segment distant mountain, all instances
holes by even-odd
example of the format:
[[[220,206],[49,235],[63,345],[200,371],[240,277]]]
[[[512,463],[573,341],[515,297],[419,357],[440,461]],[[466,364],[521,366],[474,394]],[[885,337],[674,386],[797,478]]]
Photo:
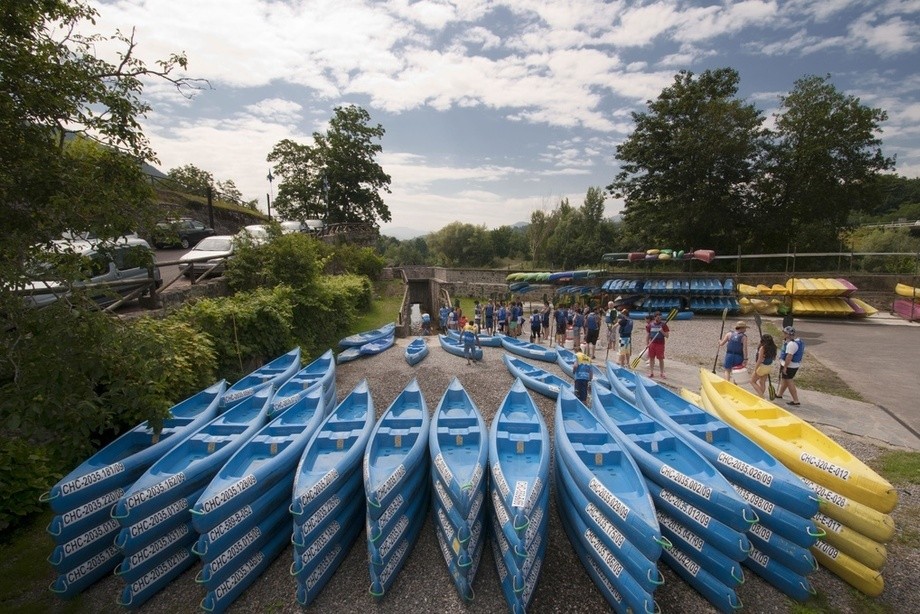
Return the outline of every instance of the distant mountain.
[[[400,241],[405,241],[430,234],[429,231],[420,230],[406,227],[392,227],[388,226],[380,229],[380,235],[392,237]]]

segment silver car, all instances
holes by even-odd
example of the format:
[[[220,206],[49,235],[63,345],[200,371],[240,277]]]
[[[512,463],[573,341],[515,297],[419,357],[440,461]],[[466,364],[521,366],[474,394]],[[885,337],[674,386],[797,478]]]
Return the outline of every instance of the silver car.
[[[207,271],[209,275],[219,275],[224,272],[226,260],[233,254],[235,237],[230,235],[215,235],[203,239],[184,255],[180,257],[180,271],[190,279],[199,277]]]

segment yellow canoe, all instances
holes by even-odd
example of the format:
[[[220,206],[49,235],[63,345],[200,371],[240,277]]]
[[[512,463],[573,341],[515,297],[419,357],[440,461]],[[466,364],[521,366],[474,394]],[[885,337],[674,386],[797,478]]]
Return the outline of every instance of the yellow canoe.
[[[871,569],[880,571],[887,561],[887,551],[884,545],[874,541],[840,522],[832,519],[818,512],[812,519],[817,527],[825,532],[824,541]]]
[[[858,590],[870,596],[878,596],[884,590],[884,580],[879,572],[869,568],[822,540],[818,540],[811,550],[819,564],[833,573]]]
[[[895,524],[891,516],[869,507],[806,479],[802,480],[813,489],[819,498],[819,511],[828,517],[841,523],[876,542],[887,543],[893,538],[896,529]]]
[[[679,391],[679,395],[685,400],[690,402],[699,407],[703,407],[703,401],[701,395],[697,393],[686,388],[681,387]]]
[[[760,292],[756,286],[749,285],[747,284],[739,283],[737,288],[740,295],[745,296],[754,296],[760,294]]]
[[[722,419],[736,427],[772,454],[795,473],[884,513],[890,512],[897,503],[897,492],[890,483],[822,432],[790,412],[701,368],[700,373],[702,395]]]
[[[897,295],[910,298],[915,298],[920,299],[920,288],[914,287],[901,283],[897,283],[896,286],[895,291]]]
[[[864,317],[872,316],[878,313],[877,309],[859,298],[851,297],[849,299],[852,303],[856,305],[862,309],[864,313],[861,315]]]

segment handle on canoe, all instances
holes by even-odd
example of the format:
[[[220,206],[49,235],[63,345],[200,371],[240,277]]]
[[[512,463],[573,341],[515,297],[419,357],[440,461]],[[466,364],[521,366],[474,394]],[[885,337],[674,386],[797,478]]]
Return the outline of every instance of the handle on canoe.
[[[800,582],[800,584],[809,594],[813,596],[817,595],[817,591],[814,588],[809,582],[807,586],[806,587],[806,583],[802,582]]]
[[[130,605],[133,600],[133,599],[128,600],[127,602],[123,601],[123,594],[120,594],[116,600],[116,604],[117,603],[122,606],[125,607],[131,606]]]
[[[807,529],[807,532],[810,537],[821,538],[822,538],[826,536],[826,531],[817,527],[816,528],[817,532],[816,533],[812,533],[810,528]]]
[[[206,548],[205,551],[201,552],[198,550],[198,543],[196,540],[196,543],[192,545],[191,549],[192,553],[193,553],[200,557],[204,556],[207,552]],[[293,535],[292,538],[293,540]]]
[[[743,509],[742,512],[743,519],[749,524],[753,525],[759,523],[759,517],[755,511],[751,510],[752,515],[753,513],[753,519],[749,520],[747,517],[747,509]]]
[[[743,605],[740,598],[732,590],[732,594],[730,598],[729,604],[734,610],[738,610],[742,609]]]
[[[656,601],[652,600],[652,608],[650,611],[647,606],[645,609],[645,614],[661,614],[662,611],[659,605]],[[646,603],[647,605],[647,600]]]
[[[214,612],[215,608],[211,601],[209,601],[207,595],[199,604],[202,609],[208,612]]]
[[[663,574],[658,570],[657,566],[656,566],[648,570],[647,575],[648,581],[655,586],[659,586],[664,584],[665,580]]]
[[[733,566],[731,573],[732,578],[736,581],[739,585],[744,583],[745,580],[743,572],[739,566],[739,570],[741,574],[740,577],[736,576],[735,576],[734,572],[735,570]]]
[[[673,546],[673,543],[669,539],[664,536],[660,536],[660,537],[653,540],[664,549],[670,550]]]
[[[296,577],[297,575],[297,571],[296,573],[295,568],[296,562],[292,562],[289,571],[290,575]]]
[[[193,508],[188,510],[190,511],[189,512],[193,514],[193,515],[202,516],[206,513],[202,510],[197,510]]]
[[[374,588],[374,584],[373,581],[369,587],[368,591],[370,595],[376,598],[380,598],[384,595],[384,591],[375,592]]]
[[[116,512],[117,506],[113,506],[110,515],[113,519],[124,519],[129,517],[129,513],[121,514],[117,514]]]
[[[51,491],[46,491],[39,496],[39,501],[42,503],[46,503],[60,496],[56,494],[52,495]]]

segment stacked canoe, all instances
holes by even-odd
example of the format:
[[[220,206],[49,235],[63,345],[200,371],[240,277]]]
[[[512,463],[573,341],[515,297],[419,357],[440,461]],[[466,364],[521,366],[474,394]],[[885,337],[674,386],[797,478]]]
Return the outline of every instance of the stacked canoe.
[[[426,403],[417,382],[414,378],[400,393],[380,418],[373,430],[365,453],[363,467],[364,495],[366,499],[366,529],[370,579],[370,593],[375,597],[382,598],[396,578],[410,554],[424,523],[428,506],[429,471],[428,441],[430,420]]]
[[[884,583],[880,570],[886,560],[885,543],[894,536],[894,524],[889,514],[897,504],[897,493],[890,483],[817,429],[787,411],[701,369],[703,400],[708,409],[758,443],[812,487],[819,499],[819,511],[813,519],[817,527],[826,534],[809,548],[819,563],[862,592],[875,597],[883,591]]]
[[[589,576],[615,611],[656,612],[657,607],[652,594],[663,581],[655,565],[662,554],[663,540],[647,485],[631,455],[626,452],[623,445],[569,389],[562,389],[556,402],[555,423],[555,472],[558,509],[564,530]]]
[[[491,503],[489,517],[492,534],[493,555],[503,593],[512,612],[526,612],[535,591],[548,541],[550,444],[548,430],[538,409],[522,383],[517,378],[500,406],[489,430],[489,461],[491,480],[489,492]]]
[[[807,576],[817,569],[817,563],[808,549],[822,533],[810,518],[818,511],[818,499],[806,484],[771,455],[736,429],[700,407],[652,381],[639,376],[637,380],[636,397],[638,406],[679,434],[721,473],[745,502],[749,504],[758,516],[759,522],[748,527],[746,536],[751,546],[750,552],[740,562],[791,598],[800,601],[808,599],[814,592]]]
[[[361,357],[379,354],[395,344],[395,323],[391,322],[379,328],[361,332],[348,336],[340,340],[339,345],[344,350],[337,355],[337,360],[339,364],[357,359]]]
[[[866,317],[878,313],[876,309],[853,295],[857,290],[855,285],[843,278],[790,278],[783,284],[759,284],[755,286],[740,283],[738,289],[742,296],[741,303],[743,314],[755,311],[764,315],[775,315],[783,303],[777,298],[766,300],[758,297],[788,297],[793,314],[839,317]]]
[[[895,291],[899,298],[895,299],[892,306],[893,312],[901,317],[910,321],[916,321],[920,320],[920,288],[910,286],[899,282],[896,286]]]
[[[198,558],[191,546],[198,537],[189,512],[218,471],[265,423],[273,390],[270,385],[261,388],[203,426],[156,461],[119,499],[111,513],[122,528],[115,539],[115,544],[125,556],[125,564],[119,569],[121,579],[126,583],[117,602],[127,607],[138,607],[194,563]]]
[[[717,608],[722,611],[738,609],[741,603],[734,589],[744,580],[740,565],[747,557],[751,546],[745,532],[757,521],[757,516],[750,505],[703,455],[664,422],[652,417],[612,392],[595,387],[592,400],[596,415],[635,460],[645,479],[654,501],[662,534],[672,545],[661,553],[664,561],[679,575]],[[642,394],[641,384],[637,382],[635,394],[638,398]]]
[[[317,385],[279,413],[271,422],[260,430],[235,453],[219,471],[192,508],[192,523],[199,536],[192,551],[202,559],[203,567],[195,579],[208,591],[200,606],[208,611],[224,610],[269,566],[291,540],[291,517],[287,507],[294,480],[294,470],[309,440],[325,417],[322,385]]]
[[[123,559],[122,551],[112,543],[121,526],[110,514],[114,506],[141,475],[165,453],[216,416],[220,399],[227,387],[223,380],[172,407],[159,433],[145,422],[130,430],[92,456],[59,481],[43,498],[55,513],[47,529],[56,545],[48,559],[58,575],[49,588],[63,598],[71,598],[116,568]],[[186,527],[187,535],[192,532]]]
[[[291,511],[294,516],[293,527],[294,559],[291,571],[296,581],[296,600],[303,605],[311,603],[336,571],[363,527],[365,519],[365,504],[361,466],[375,420],[374,405],[366,380],[362,380],[325,419],[308,443],[295,473]]]
[[[461,598],[468,601],[473,599],[474,592],[472,587],[481,558],[486,530],[488,434],[481,413],[458,379],[454,378],[443,395],[431,421],[429,447],[432,463],[430,479],[432,488],[433,515],[436,537],[450,575]]]

